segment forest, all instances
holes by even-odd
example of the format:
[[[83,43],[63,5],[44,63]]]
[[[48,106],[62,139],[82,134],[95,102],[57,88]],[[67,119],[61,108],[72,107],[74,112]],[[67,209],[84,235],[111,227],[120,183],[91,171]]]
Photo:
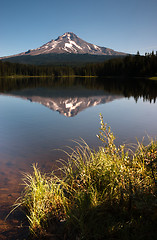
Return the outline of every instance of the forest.
[[[89,63],[82,66],[78,62],[78,66],[66,65],[67,64],[61,65],[44,65],[40,66],[27,64],[13,63],[0,61],[0,77],[13,76],[47,76],[51,77],[66,76],[96,76],[101,77],[108,76],[106,77],[113,76],[121,76],[140,77],[157,76],[157,51],[155,55],[153,51],[151,53],[146,53],[145,56],[140,56],[139,52],[135,55],[128,55],[125,57],[116,58],[97,63]]]

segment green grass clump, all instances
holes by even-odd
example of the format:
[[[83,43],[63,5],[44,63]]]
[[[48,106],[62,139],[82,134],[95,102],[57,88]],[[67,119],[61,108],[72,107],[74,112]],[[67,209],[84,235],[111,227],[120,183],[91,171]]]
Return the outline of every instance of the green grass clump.
[[[24,179],[25,189],[22,195],[22,198],[20,198],[20,204],[25,207],[27,216],[30,223],[30,230],[36,235],[37,233],[41,235],[46,227],[48,223],[47,220],[52,218],[56,220],[56,219],[60,220],[64,218],[64,206],[66,206],[66,199],[63,192],[63,188],[61,187],[60,183],[56,181],[57,177],[53,175],[53,172],[49,177],[45,174],[41,174],[41,173],[37,167],[37,165],[33,165],[34,172],[33,175],[29,174],[24,174]]]
[[[53,173],[49,176],[41,173],[38,168],[34,164],[34,175],[26,174],[24,179],[25,185],[25,189],[19,204],[23,207],[27,209],[27,214],[30,224],[31,231],[35,234],[44,235],[48,233],[55,234],[59,234],[61,239],[79,239],[90,240],[113,239],[154,239],[157,233],[155,221],[157,221],[157,200],[156,196],[157,184],[157,173],[156,169],[157,153],[157,141],[151,140],[149,146],[144,146],[143,143],[138,143],[136,151],[132,152],[123,145],[117,147],[114,143],[115,138],[109,127],[104,122],[100,114],[101,124],[99,139],[105,144],[99,148],[98,151],[92,150],[85,142],[79,143],[69,156],[67,161],[60,161],[58,169],[58,174]]]
[[[157,76],[152,77],[148,78],[151,80],[155,80],[156,81],[157,80]]]

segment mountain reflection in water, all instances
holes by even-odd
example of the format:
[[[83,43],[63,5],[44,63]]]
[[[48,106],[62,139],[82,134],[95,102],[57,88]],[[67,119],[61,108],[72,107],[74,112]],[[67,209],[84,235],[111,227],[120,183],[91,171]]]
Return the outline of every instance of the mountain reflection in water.
[[[95,106],[99,104],[103,104],[112,101],[121,97],[123,96],[121,95],[112,95],[107,93],[100,90],[91,90],[79,89],[71,88],[68,94],[68,96],[64,96],[66,95],[66,90],[62,89],[55,90],[51,89],[43,88],[45,89],[39,88],[35,89],[23,90],[19,92],[11,92],[11,96],[17,96],[30,101],[39,103],[47,107],[52,110],[57,111],[61,114],[67,117],[73,117],[83,110],[89,107]]]
[[[36,102],[41,104],[47,107],[52,110],[57,111],[65,116],[69,117],[73,117],[83,110],[89,107],[95,106],[99,104],[103,104],[124,97],[134,97],[135,101],[137,102],[139,98],[143,98],[143,101],[147,101],[155,103],[157,95],[157,83],[149,80],[141,79],[109,79],[87,78],[60,78],[56,79],[38,78],[32,78],[28,79],[0,79],[0,92],[12,96],[21,97],[21,98],[30,100],[32,102]]]

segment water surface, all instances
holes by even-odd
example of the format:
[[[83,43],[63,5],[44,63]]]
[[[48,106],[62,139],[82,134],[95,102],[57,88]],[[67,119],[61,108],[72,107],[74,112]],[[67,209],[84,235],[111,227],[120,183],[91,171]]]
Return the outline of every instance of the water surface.
[[[66,157],[63,153],[56,149],[63,149],[67,150],[65,146],[72,146],[76,145],[71,141],[83,138],[91,147],[96,147],[101,144],[96,136],[99,132],[100,123],[99,114],[102,113],[105,122],[110,126],[116,136],[116,144],[127,143],[135,143],[137,137],[140,141],[146,135],[153,137],[157,136],[157,105],[156,101],[157,93],[157,83],[145,80],[131,80],[125,79],[121,80],[103,79],[70,79],[0,79],[0,163],[1,167],[0,172],[0,205],[1,207],[8,202],[10,203],[14,201],[21,190],[20,182],[22,177],[21,172],[30,171],[32,163],[38,162],[39,166],[42,170],[49,171],[53,169],[57,159]]]

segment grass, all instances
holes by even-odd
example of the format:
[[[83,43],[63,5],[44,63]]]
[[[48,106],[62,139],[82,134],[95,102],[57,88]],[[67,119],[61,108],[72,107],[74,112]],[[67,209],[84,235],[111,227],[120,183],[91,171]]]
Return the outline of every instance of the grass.
[[[152,77],[148,78],[151,80],[155,80],[156,81],[157,80],[157,76]]]
[[[4,78],[2,79],[7,78],[12,78],[10,79],[16,78],[14,79],[19,78],[53,78],[53,76],[51,75],[47,76],[49,75],[39,75],[35,76],[27,75],[11,75],[9,76],[0,76],[0,78]]]
[[[150,143],[146,146],[138,142],[136,150],[133,152],[121,144],[118,148],[114,143],[115,138],[110,128],[104,122],[100,114],[101,124],[99,138],[103,144],[98,151],[92,150],[84,141],[78,142],[76,147],[68,157],[67,161],[60,161],[57,173],[52,173],[48,175],[42,174],[37,165],[33,165],[34,174],[25,174],[24,179],[25,189],[20,198],[16,204],[24,209],[28,218],[30,225],[30,230],[38,239],[54,235],[60,239],[79,240],[126,239],[155,239],[157,234],[156,226],[157,216],[157,173],[156,169],[157,153],[157,141],[150,139]]]
[[[52,75],[38,75],[34,76],[28,75],[11,75],[9,76],[0,76],[0,78],[54,78],[54,76]],[[62,76],[57,76],[55,77],[62,78],[97,78],[98,76],[91,75],[87,76],[85,75],[86,76],[80,75],[60,75]]]
[[[93,75],[62,75],[57,77],[61,78],[96,78],[99,76]]]

